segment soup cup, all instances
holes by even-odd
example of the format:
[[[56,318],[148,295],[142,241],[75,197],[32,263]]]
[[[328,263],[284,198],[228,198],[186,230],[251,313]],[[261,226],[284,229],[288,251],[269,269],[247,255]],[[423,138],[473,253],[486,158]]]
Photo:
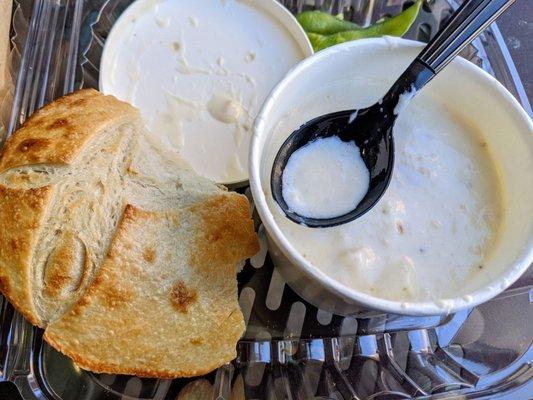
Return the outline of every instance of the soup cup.
[[[292,288],[311,304],[337,314],[346,315],[380,312],[413,315],[440,315],[454,312],[480,304],[499,294],[514,282],[526,271],[533,261],[533,122],[514,97],[494,78],[470,62],[458,57],[422,91],[432,93],[453,105],[456,110],[480,132],[491,150],[491,154],[502,181],[504,215],[498,235],[484,268],[484,274],[472,284],[465,282],[465,291],[455,298],[447,298],[442,301],[403,302],[380,298],[351,288],[329,276],[300,254],[275,220],[269,201],[271,195],[270,178],[273,161],[278,149],[290,133],[275,129],[282,119],[291,114],[321,86],[341,84],[352,79],[376,79],[386,82],[385,88],[391,85],[422,49],[423,43],[393,38],[362,39],[342,44],[317,53],[294,67],[269,95],[256,119],[251,143],[249,164],[250,184],[256,207],[266,230],[270,253],[276,267]]]

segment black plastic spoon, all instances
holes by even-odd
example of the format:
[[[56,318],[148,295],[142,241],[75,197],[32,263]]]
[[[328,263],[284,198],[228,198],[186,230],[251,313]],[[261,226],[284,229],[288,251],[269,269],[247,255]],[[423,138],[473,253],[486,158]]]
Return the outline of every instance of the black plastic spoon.
[[[271,176],[271,185],[273,196],[288,218],[295,222],[304,224],[310,227],[327,227],[339,225],[349,222],[359,217],[371,209],[383,195],[389,184],[393,172],[394,156],[394,143],[392,133],[396,118],[405,104],[440,71],[467,45],[473,40],[493,21],[516,0],[466,0],[402,74],[379,102],[365,109],[340,111],[318,117],[304,124],[290,135],[281,147],[274,161]],[[360,150],[362,158],[370,173],[370,183],[368,191],[355,209],[343,215],[326,219],[309,218],[298,214],[290,210],[283,197],[282,190],[283,171],[291,155],[301,147],[317,139],[337,135],[344,141],[354,141]]]

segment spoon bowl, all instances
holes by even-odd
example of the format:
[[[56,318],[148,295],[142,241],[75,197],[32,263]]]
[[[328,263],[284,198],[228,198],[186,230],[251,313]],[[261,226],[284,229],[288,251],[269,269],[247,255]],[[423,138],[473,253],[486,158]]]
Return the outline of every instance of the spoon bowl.
[[[271,177],[271,186],[273,197],[283,210],[288,218],[295,222],[311,227],[331,227],[356,219],[371,209],[378,201],[384,193],[390,181],[392,174],[387,173],[393,169],[394,157],[392,131],[392,124],[385,124],[392,117],[381,112],[382,116],[371,115],[375,110],[369,108],[361,110],[346,110],[320,116],[309,121],[303,125],[286,139],[275,158]],[[344,141],[354,141],[357,146],[362,149],[361,154],[363,160],[370,173],[370,179],[369,190],[353,211],[333,218],[323,219],[302,216],[292,211],[283,198],[282,187],[283,172],[291,155],[300,148],[317,139],[338,136]],[[362,129],[361,124],[365,121],[371,122],[380,121],[385,122],[382,126],[373,128],[379,130],[379,135],[368,136],[365,134],[369,128]]]

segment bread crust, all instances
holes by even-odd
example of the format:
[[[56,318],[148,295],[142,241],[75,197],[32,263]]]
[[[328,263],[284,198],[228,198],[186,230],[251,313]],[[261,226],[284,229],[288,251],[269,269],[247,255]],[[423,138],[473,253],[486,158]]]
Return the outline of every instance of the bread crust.
[[[30,266],[32,256],[41,226],[42,226],[51,195],[51,188],[47,186],[30,190],[14,189],[7,188],[0,185],[0,289],[4,295],[24,316],[30,322],[35,325],[42,326],[41,320],[35,311],[33,303]]]
[[[71,311],[49,325],[45,332],[44,339],[72,359],[81,367],[97,372],[134,374],[138,376],[168,378],[196,376],[207,373],[232,360],[236,355],[235,344],[244,332],[244,321],[237,300],[235,264],[259,251],[249,211],[249,206],[245,197],[234,193],[224,193],[182,210],[171,212],[147,212],[128,205],[108,255],[92,285]],[[188,307],[176,307],[172,294],[176,283],[198,294],[189,298]],[[156,233],[164,243],[172,236],[179,249],[172,250],[156,242]],[[152,247],[155,257],[147,260],[142,256],[147,246]],[[145,282],[155,282],[157,286],[152,287]],[[188,328],[176,330],[180,326]]]
[[[83,89],[58,99],[35,112],[6,142],[0,154],[0,173],[8,169],[19,166],[39,164],[50,164],[54,165],[69,164],[83,151],[85,146],[108,125],[119,123],[119,121],[139,118],[139,112],[134,107],[111,96],[105,96],[93,89]]]
[[[0,177],[6,175],[11,168],[20,167],[37,164],[70,164],[91,140],[101,132],[104,126],[129,118],[138,118],[138,113],[133,107],[110,96],[103,96],[94,89],[85,89],[61,98],[34,113],[18,131],[8,139],[2,150],[0,157]],[[31,270],[32,256],[39,238],[42,226],[51,202],[53,189],[50,185],[30,188],[22,188],[23,181],[19,180],[8,182],[4,181],[0,186],[0,289],[13,305],[33,324],[43,328],[45,323],[36,310],[32,297],[32,275]]]
[[[127,104],[89,88],[66,96],[36,112],[7,142],[0,156],[0,290],[31,323],[45,329],[44,337],[52,346],[72,358],[79,366],[96,372],[131,374],[146,377],[170,378],[195,376],[209,372],[234,358],[236,343],[244,331],[244,320],[237,301],[236,266],[259,250],[247,199],[243,196],[225,191],[190,171],[182,160],[161,148],[143,133],[138,111]]]

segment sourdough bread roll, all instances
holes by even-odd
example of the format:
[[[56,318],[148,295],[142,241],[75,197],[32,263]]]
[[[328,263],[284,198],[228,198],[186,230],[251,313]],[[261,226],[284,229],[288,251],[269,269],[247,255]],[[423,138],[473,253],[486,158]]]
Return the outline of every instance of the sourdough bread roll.
[[[0,290],[29,321],[45,329],[45,339],[84,368],[99,372],[135,374],[141,376],[166,377],[191,376],[208,372],[235,357],[235,344],[245,328],[237,300],[235,266],[258,251],[258,245],[246,197],[226,191],[191,171],[175,154],[165,151],[158,142],[143,131],[138,111],[129,105],[93,90],[82,90],[53,102],[34,114],[7,142],[0,157]]]

